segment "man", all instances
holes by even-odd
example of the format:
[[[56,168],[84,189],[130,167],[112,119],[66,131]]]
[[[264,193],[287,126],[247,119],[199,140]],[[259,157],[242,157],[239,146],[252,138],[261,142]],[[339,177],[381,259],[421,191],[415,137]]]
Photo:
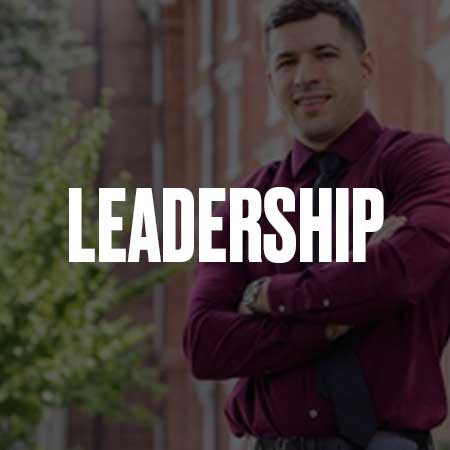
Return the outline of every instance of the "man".
[[[450,278],[447,273],[450,261],[450,154],[448,145],[441,139],[382,127],[366,109],[366,91],[373,78],[374,58],[366,44],[364,28],[358,12],[348,0],[289,0],[278,2],[266,20],[265,47],[269,85],[295,138],[294,148],[284,161],[268,164],[240,185],[257,189],[262,193],[275,186],[286,186],[297,192],[300,187],[324,187],[322,160],[334,158],[340,162],[331,187],[376,188],[384,193],[386,222],[383,230],[369,239],[365,263],[299,264],[299,249],[290,263],[206,263],[199,266],[191,296],[184,345],[195,376],[202,379],[239,378],[225,409],[233,434],[256,436],[258,450],[336,449],[407,450],[432,448],[429,431],[446,417],[445,390],[439,362],[450,332]],[[227,204],[216,214],[223,217],[223,231],[214,234],[214,246],[226,249],[229,237],[229,217]],[[300,219],[293,213],[284,213],[295,230]],[[274,232],[265,216],[260,222],[263,233]],[[353,430],[342,424],[353,414]],[[349,403],[338,400],[340,387]],[[361,415],[355,408],[361,406]]]

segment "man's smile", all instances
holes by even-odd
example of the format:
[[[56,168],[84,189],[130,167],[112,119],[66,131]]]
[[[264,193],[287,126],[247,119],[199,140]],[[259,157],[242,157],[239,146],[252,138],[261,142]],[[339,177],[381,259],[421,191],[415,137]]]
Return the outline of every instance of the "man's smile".
[[[295,96],[293,100],[295,106],[300,108],[306,113],[314,113],[319,111],[323,107],[332,99],[332,95],[328,93],[309,93]]]

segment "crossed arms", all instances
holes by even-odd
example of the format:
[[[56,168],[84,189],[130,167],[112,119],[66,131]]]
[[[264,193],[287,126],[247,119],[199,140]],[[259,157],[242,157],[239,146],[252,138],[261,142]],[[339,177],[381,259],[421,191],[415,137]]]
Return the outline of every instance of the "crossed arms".
[[[263,315],[245,314],[240,305],[243,293],[250,280],[244,263],[209,263],[200,265],[191,295],[188,320],[184,336],[184,349],[191,363],[194,376],[203,379],[220,379],[256,376],[280,372],[305,364],[319,358],[331,347],[333,340],[353,326],[362,327],[375,320],[380,321],[421,301],[442,276],[450,263],[450,153],[446,145],[437,146],[434,142],[436,147],[431,153],[426,146],[415,148],[413,156],[405,158],[394,153],[385,163],[385,171],[392,183],[385,188],[391,192],[388,214],[407,217],[407,223],[395,226],[388,221],[380,234],[372,236],[367,247],[367,263],[330,263],[313,266],[302,272],[273,275],[258,301]],[[225,231],[219,238],[218,246],[225,247],[227,237]]]
[[[211,263],[200,266],[192,296],[189,314],[189,321],[185,331],[184,342],[185,351],[191,362],[194,377],[201,379],[221,379],[262,375],[282,371],[317,358],[327,350],[335,339],[348,331],[352,326],[340,324],[323,325],[296,318],[271,318],[266,296],[267,289],[262,289],[260,313],[265,315],[256,315],[242,304],[242,295],[247,285],[243,264],[239,263]],[[403,218],[392,217],[386,220],[381,230],[372,236],[369,244],[389,238],[404,222]]]

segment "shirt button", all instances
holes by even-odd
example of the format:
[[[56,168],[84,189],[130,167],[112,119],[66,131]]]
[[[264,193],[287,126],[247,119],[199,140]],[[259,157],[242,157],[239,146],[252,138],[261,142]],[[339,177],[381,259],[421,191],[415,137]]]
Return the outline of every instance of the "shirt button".
[[[323,301],[323,306],[327,308],[330,307],[331,303],[331,302],[329,298],[325,298]]]
[[[284,305],[280,304],[278,308],[278,310],[280,313],[284,313],[286,311],[286,307]]]
[[[314,409],[311,409],[309,412],[309,417],[312,419],[316,419],[318,416],[318,411]]]

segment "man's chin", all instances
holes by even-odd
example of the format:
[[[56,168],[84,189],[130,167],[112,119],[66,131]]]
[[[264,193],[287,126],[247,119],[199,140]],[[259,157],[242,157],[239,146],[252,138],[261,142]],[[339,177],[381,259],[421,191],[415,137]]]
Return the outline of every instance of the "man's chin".
[[[305,140],[307,142],[328,142],[333,136],[335,129],[333,126],[333,119],[327,115],[319,115],[321,116],[309,117],[296,117],[295,120],[290,121],[290,125],[289,128],[294,136],[298,137],[301,141]]]
[[[324,124],[322,120],[321,123],[310,124],[310,126],[306,126],[302,127],[302,133],[305,138],[309,141],[316,142],[327,142],[333,137],[334,133],[334,127],[330,126],[330,122],[325,123]]]
[[[320,132],[320,130],[328,128],[333,123],[333,119],[331,115],[326,113],[325,111],[320,111],[322,112],[310,113],[308,114],[304,113],[295,117],[295,120],[304,131],[310,133]]]

